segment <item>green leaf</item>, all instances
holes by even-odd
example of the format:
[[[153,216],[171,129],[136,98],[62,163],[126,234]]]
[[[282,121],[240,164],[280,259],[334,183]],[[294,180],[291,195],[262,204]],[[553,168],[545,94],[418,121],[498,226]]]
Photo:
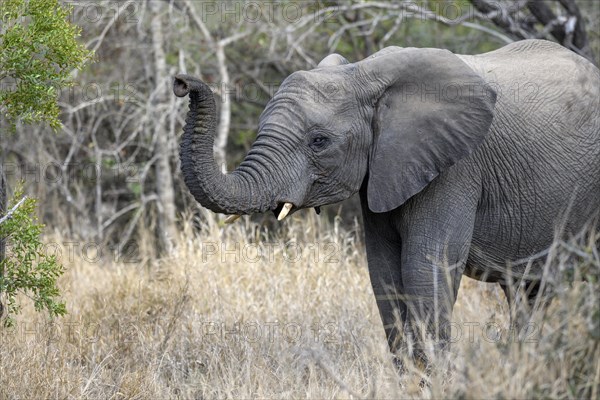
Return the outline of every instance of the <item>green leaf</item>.
[[[14,323],[14,316],[20,312],[20,305],[17,301],[18,294],[25,294],[33,301],[36,311],[46,311],[50,317],[54,317],[66,314],[66,304],[60,300],[60,292],[57,286],[57,280],[64,272],[64,267],[56,261],[56,257],[45,254],[43,244],[39,238],[44,226],[38,223],[36,213],[36,200],[28,197],[0,226],[0,238],[5,239],[7,243],[6,259],[0,261],[0,293],[3,293],[7,300],[7,316],[2,323],[6,328]],[[23,197],[22,184],[17,189],[7,208],[10,211]]]
[[[60,111],[57,102],[58,93],[55,88],[72,87],[71,73],[72,69],[81,69],[92,59],[92,53],[75,40],[80,34],[79,28],[68,21],[71,9],[60,5],[58,0],[3,0],[0,4],[0,113],[13,125],[18,121],[27,124],[45,122],[56,130],[61,126],[59,115]]]

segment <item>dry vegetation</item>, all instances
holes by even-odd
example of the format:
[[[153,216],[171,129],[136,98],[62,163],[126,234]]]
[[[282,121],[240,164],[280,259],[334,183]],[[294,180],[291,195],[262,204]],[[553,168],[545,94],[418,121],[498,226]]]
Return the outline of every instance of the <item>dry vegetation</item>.
[[[409,365],[409,373],[399,378],[391,364],[371,289],[359,232],[347,232],[310,214],[298,213],[278,233],[268,232],[248,220],[224,229],[208,214],[201,234],[193,233],[191,223],[181,235],[171,255],[160,260],[144,259],[147,250],[142,247],[137,255],[116,262],[105,254],[103,260],[94,263],[95,253],[76,247],[71,258],[60,236],[46,239],[63,247],[62,261],[69,269],[61,283],[70,312],[66,317],[50,323],[26,307],[13,331],[0,331],[0,398],[355,398],[536,398],[598,398],[600,383],[600,348],[598,290],[600,264],[597,239],[590,234],[579,240],[578,250],[558,244],[551,268],[585,274],[589,281],[558,285],[558,296],[546,314],[540,317],[529,341],[519,343],[508,336],[508,311],[502,292],[495,286],[464,278],[455,313],[456,328],[448,373],[430,376],[430,384],[423,388],[418,385],[423,373]]]

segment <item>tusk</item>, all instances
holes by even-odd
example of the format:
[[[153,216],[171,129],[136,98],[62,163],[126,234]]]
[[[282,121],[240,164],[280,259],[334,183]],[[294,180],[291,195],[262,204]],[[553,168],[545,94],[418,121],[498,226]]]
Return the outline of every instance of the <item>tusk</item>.
[[[284,219],[288,214],[294,205],[291,203],[285,203],[277,219],[280,221]]]
[[[233,223],[241,217],[241,215],[237,215],[235,214],[233,215],[229,215],[224,221],[225,224],[231,224]]]

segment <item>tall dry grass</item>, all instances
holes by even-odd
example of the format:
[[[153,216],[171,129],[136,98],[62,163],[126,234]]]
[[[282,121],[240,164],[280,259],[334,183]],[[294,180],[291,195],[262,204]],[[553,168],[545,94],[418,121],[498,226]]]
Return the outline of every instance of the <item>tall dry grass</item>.
[[[62,261],[68,269],[61,283],[70,314],[64,318],[49,322],[26,306],[14,329],[0,331],[0,398],[86,398],[101,399],[158,398],[368,398],[598,398],[600,391],[600,309],[598,298],[600,262],[597,239],[591,233],[579,240],[578,246],[557,243],[550,266],[566,275],[585,275],[589,282],[561,280],[556,286],[557,296],[546,312],[541,312],[524,341],[515,340],[509,329],[508,308],[497,285],[483,284],[464,277],[454,315],[453,345],[445,373],[431,375],[425,388],[418,385],[424,373],[409,363],[408,373],[400,377],[392,365],[368,278],[364,249],[358,231],[347,231],[303,213],[294,216],[274,233],[247,221],[223,229],[214,217],[208,216],[199,235],[187,224],[170,256],[157,260],[151,258],[153,244],[146,240],[136,253],[128,252],[117,260],[105,251],[101,260],[96,260],[97,246],[67,245],[64,237],[47,238],[62,248]]]

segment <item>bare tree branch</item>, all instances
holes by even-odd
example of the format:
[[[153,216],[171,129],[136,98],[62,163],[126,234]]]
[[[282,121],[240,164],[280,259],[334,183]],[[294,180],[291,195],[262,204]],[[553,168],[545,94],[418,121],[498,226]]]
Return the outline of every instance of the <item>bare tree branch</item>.
[[[8,220],[12,218],[12,216],[17,210],[24,202],[27,198],[27,196],[24,196],[21,200],[12,207],[5,215],[0,218],[0,224],[1,224]]]
[[[516,39],[546,38],[550,35],[563,46],[579,54],[594,63],[596,62],[587,37],[584,20],[578,7],[574,0],[528,0],[524,3],[515,3],[498,1],[482,0],[470,0],[474,7],[482,14],[479,18],[487,19],[508,34]],[[549,5],[561,5],[565,15],[557,15]],[[523,4],[530,13],[528,16],[524,11]],[[541,28],[537,28],[537,23],[541,24]]]
[[[555,38],[561,43],[564,41],[565,35],[564,31],[559,24],[554,22],[557,21],[557,17],[548,6],[545,1],[541,0],[530,0],[527,4],[528,8],[541,24],[545,26],[551,26],[550,31]]]
[[[570,35],[572,34],[572,45],[583,53],[586,58],[593,59],[593,54],[590,47],[588,38],[585,27],[585,23],[580,11],[579,7],[575,4],[574,0],[559,0],[560,4],[565,8],[571,17],[569,18],[575,21],[574,29],[571,29],[568,23],[565,26],[566,40],[571,41]]]
[[[156,189],[160,204],[158,221],[159,225],[159,236],[161,240],[161,249],[169,250],[176,235],[175,216],[175,200],[171,167],[168,135],[170,131],[166,129],[165,122],[166,115],[161,112],[162,117],[155,123],[154,136],[156,143],[156,153],[158,157],[156,165]],[[170,79],[167,74],[166,57],[164,50],[164,38],[162,26],[162,2],[149,2],[153,15],[151,20],[152,38],[152,43],[155,65],[155,80],[157,87],[156,105],[167,103]]]

